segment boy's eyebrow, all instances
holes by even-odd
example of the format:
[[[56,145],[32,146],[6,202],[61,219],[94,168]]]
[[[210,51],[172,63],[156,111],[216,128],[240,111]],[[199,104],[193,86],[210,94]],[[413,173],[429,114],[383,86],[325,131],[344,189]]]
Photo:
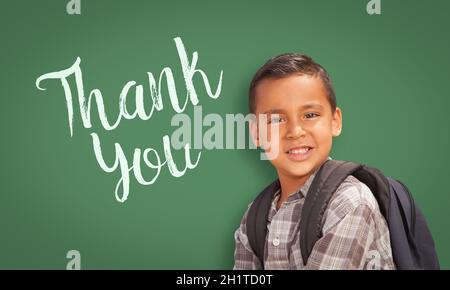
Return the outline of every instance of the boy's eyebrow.
[[[323,106],[319,104],[314,103],[310,103],[310,104],[303,105],[301,108],[301,110],[310,109],[323,109]]]
[[[323,109],[323,106],[319,104],[313,103],[309,103],[311,104],[306,104],[300,107],[300,110],[315,109]],[[284,114],[285,112],[285,110],[281,109],[270,109],[272,110],[268,110],[264,112],[262,113],[264,114]]]

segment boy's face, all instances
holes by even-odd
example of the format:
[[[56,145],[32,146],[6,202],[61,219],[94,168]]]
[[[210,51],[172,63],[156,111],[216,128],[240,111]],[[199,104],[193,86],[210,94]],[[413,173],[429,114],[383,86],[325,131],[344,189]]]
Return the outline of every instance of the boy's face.
[[[307,178],[328,158],[332,145],[332,137],[340,135],[342,123],[341,109],[337,108],[333,113],[327,97],[326,91],[320,78],[306,75],[293,75],[277,79],[264,79],[256,87],[255,94],[256,116],[260,117],[261,113],[267,116],[267,134],[270,147],[265,149],[267,153],[275,148],[278,154],[270,157],[272,163],[277,170],[279,177],[296,178]],[[252,129],[252,135],[258,146],[262,145],[257,130],[253,124]],[[270,126],[278,126],[278,137],[270,138]]]

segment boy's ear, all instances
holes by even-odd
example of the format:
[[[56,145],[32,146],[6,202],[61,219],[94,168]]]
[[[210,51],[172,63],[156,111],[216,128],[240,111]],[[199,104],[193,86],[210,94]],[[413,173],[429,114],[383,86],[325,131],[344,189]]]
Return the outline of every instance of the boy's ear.
[[[250,133],[252,140],[256,147],[258,147],[260,146],[259,141],[259,135],[258,130],[257,119],[255,118],[253,119],[251,119],[249,123]]]
[[[340,135],[342,130],[342,112],[339,107],[336,107],[336,109],[334,113],[333,112],[332,125],[332,133],[333,137],[336,137]]]

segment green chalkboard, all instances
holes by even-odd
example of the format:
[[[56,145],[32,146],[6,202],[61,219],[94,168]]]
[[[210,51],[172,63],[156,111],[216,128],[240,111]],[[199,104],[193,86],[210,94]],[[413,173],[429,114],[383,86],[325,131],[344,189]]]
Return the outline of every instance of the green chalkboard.
[[[221,145],[218,138],[211,148],[193,146],[194,138],[202,144],[203,137],[222,131],[213,126],[215,118],[247,113],[248,85],[256,69],[272,56],[291,51],[307,53],[326,68],[332,76],[339,106],[343,112],[343,133],[334,141],[332,157],[369,164],[406,183],[426,216],[434,238],[442,268],[450,269],[450,236],[448,228],[450,197],[448,186],[450,137],[449,90],[450,72],[449,1],[380,1],[379,11],[368,6],[370,0],[220,1],[216,0],[112,1],[67,0],[17,1],[2,1],[0,58],[1,62],[0,111],[1,140],[0,245],[0,269],[66,269],[74,257],[79,255],[81,269],[231,269],[233,265],[234,233],[247,206],[259,191],[277,176],[269,161],[261,161],[259,150]],[[191,129],[191,148],[173,148],[172,134],[181,127],[172,125],[174,116],[181,112],[210,125]],[[139,102],[143,104],[141,114],[132,116]]]

